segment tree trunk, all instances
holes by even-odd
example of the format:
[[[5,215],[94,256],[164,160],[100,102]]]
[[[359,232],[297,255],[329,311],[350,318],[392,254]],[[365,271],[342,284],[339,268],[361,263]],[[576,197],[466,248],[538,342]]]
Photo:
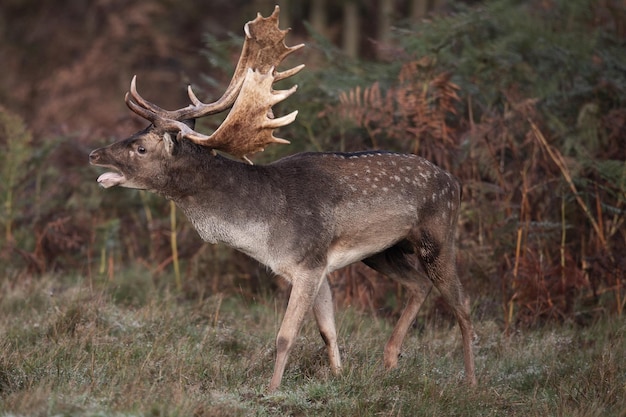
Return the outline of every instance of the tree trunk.
[[[445,6],[446,2],[445,0],[411,0],[410,7],[410,16],[413,21],[418,21],[426,17],[430,13],[436,12],[440,10]]]
[[[360,25],[358,5],[356,1],[352,0],[344,2],[343,11],[343,17],[342,40],[343,49],[347,56],[351,58],[357,58],[359,53],[359,45]]]
[[[327,31],[326,0],[315,0],[311,2],[310,11],[310,21],[312,26],[314,30],[323,36],[327,35]]]
[[[378,23],[377,50],[377,57],[380,59],[384,59],[388,55],[386,52],[391,39],[391,27],[392,17],[394,10],[394,0],[381,0],[379,4]]]
[[[429,7],[429,0],[411,0],[411,11],[410,9],[411,20],[416,21],[423,19],[426,15],[428,11]]]

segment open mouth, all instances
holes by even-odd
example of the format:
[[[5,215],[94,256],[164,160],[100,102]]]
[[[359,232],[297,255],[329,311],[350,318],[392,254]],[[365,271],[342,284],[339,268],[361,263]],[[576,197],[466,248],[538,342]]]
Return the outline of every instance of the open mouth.
[[[97,181],[102,188],[108,188],[119,185],[125,182],[126,178],[124,175],[117,172],[105,172],[98,177]]]
[[[105,188],[109,188],[115,186],[120,185],[126,182],[126,177],[114,166],[110,164],[106,163],[106,158],[102,157],[102,151],[107,148],[100,148],[93,151],[89,154],[89,161],[91,165],[106,168],[110,168],[115,171],[106,172],[102,174],[98,177],[97,181],[101,187]],[[105,159],[105,161],[101,160]]]

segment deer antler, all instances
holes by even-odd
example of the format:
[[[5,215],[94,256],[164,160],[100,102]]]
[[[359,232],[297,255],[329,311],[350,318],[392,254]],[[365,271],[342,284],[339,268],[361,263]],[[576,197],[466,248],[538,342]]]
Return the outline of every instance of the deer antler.
[[[132,79],[129,93],[126,94],[125,101],[130,109],[150,122],[155,126],[170,130],[178,130],[180,136],[199,144],[223,151],[248,161],[247,155],[262,151],[269,143],[290,143],[273,136],[273,129],[292,123],[298,111],[274,120],[271,107],[295,92],[297,85],[288,90],[273,91],[272,84],[276,81],[290,77],[304,68],[304,64],[278,73],[275,69],[285,57],[305,45],[289,47],[283,42],[289,30],[282,30],[278,28],[279,7],[277,5],[272,15],[266,19],[259,15],[244,26],[245,40],[240,58],[231,81],[222,97],[213,103],[204,103],[200,101],[189,86],[188,94],[192,104],[174,111],[167,111],[141,97],[136,88],[136,76]],[[197,132],[182,121],[222,112],[232,106],[234,106],[220,127],[211,135],[207,136]]]

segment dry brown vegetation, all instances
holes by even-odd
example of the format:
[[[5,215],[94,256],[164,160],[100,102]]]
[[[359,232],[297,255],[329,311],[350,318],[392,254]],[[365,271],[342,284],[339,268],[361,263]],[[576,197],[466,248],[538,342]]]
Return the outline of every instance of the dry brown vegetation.
[[[403,63],[396,78],[383,90],[380,81],[341,92],[338,105],[326,112],[362,128],[373,147],[391,146],[423,155],[456,174],[464,183],[465,210],[462,214],[461,248],[461,269],[470,292],[500,294],[500,313],[506,328],[517,325],[531,326],[548,321],[569,321],[584,322],[594,316],[607,313],[622,316],[625,304],[626,261],[623,255],[626,250],[626,166],[625,162],[626,114],[623,101],[605,100],[621,90],[622,80],[607,81],[610,63],[600,59],[610,59],[597,48],[577,75],[569,87],[578,104],[573,114],[555,114],[548,100],[564,100],[558,97],[537,97],[542,82],[537,79],[535,88],[521,89],[524,79],[499,75],[503,79],[484,86],[485,91],[474,94],[455,83],[453,75],[429,56]],[[587,77],[586,70],[608,72],[588,87],[575,85],[576,77]],[[494,93],[498,96],[496,104],[485,106],[485,93]],[[465,82],[481,84],[480,75],[474,74],[469,81],[459,74],[455,78]],[[516,48],[518,33],[503,33],[503,46],[509,37]],[[476,54],[471,45],[463,45],[464,53]],[[512,52],[506,49],[498,59],[507,59]],[[488,48],[501,47],[496,39]],[[554,11],[559,6],[552,4],[546,11]],[[592,10],[602,15],[602,5]],[[541,40],[542,33],[528,36]],[[529,62],[533,59],[532,52],[526,52]],[[469,28],[466,37],[476,36]],[[573,126],[558,125],[569,122],[576,122]],[[533,71],[541,71],[541,63]]]

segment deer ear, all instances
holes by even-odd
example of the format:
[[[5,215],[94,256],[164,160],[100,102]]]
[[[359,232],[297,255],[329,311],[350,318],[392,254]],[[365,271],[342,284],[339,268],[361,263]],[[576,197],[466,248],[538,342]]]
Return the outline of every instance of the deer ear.
[[[174,150],[175,144],[175,140],[170,134],[166,132],[163,136],[163,140],[164,144],[166,150],[169,155],[172,155]]]
[[[186,119],[181,122],[183,123],[192,129],[196,129],[195,128],[196,119],[192,119],[194,118],[190,119]]]

